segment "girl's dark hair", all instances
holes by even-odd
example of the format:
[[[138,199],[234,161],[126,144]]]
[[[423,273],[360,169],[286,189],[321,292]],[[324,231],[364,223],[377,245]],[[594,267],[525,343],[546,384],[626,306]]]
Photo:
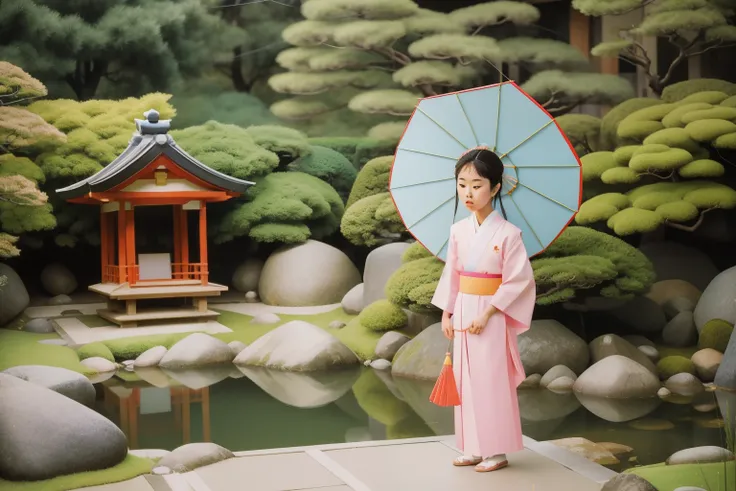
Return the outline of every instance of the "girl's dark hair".
[[[502,182],[504,166],[500,158],[493,152],[484,148],[478,148],[470,151],[461,156],[458,160],[455,167],[455,178],[457,182],[460,171],[468,165],[473,165],[476,171],[480,176],[489,180],[491,188]],[[492,200],[498,202],[504,219],[506,219],[506,215],[503,203],[501,199],[501,189]],[[453,223],[457,210],[459,199],[456,189],[455,202],[455,212],[453,218]]]

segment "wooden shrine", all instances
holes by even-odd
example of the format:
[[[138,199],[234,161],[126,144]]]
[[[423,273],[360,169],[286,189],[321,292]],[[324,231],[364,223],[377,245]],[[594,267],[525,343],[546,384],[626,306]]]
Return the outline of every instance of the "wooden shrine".
[[[152,109],[145,113],[145,120],[135,119],[136,129],[127,148],[111,163],[91,177],[56,191],[60,198],[72,203],[100,205],[101,253],[101,282],[88,288],[108,298],[107,308],[97,311],[100,316],[122,327],[134,327],[145,321],[181,321],[216,319],[218,313],[207,309],[207,298],[220,295],[228,287],[209,282],[207,247],[207,204],[221,202],[241,195],[254,183],[233,178],[212,169],[195,159],[178,146],[169,134],[170,120],[159,120],[159,113]],[[136,218],[145,220],[146,207],[169,206],[173,211],[173,251],[163,250],[147,254],[136,254]],[[139,302],[156,304],[155,299],[180,299],[182,304],[163,308],[157,305],[141,307]],[[197,213],[197,240],[190,240],[189,213]],[[191,259],[196,249],[198,258],[195,262]]]

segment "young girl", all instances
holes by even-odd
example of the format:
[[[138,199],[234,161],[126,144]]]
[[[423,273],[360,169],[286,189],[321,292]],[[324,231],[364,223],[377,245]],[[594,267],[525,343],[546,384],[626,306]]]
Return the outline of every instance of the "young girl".
[[[516,388],[526,378],[517,346],[517,335],[529,329],[536,297],[536,290],[531,265],[518,228],[505,219],[505,212],[500,196],[504,167],[498,156],[490,150],[478,147],[463,155],[456,164],[455,173],[457,185],[456,205],[461,198],[472,216],[454,224],[451,228],[445,267],[432,301],[434,305],[443,310],[442,327],[445,336],[454,340],[454,371],[462,404],[455,408],[455,426],[457,446],[464,454],[453,461],[455,466],[474,466],[479,473],[492,471],[508,466],[506,454],[523,449],[521,426]],[[492,207],[495,200],[500,204],[501,214]]]

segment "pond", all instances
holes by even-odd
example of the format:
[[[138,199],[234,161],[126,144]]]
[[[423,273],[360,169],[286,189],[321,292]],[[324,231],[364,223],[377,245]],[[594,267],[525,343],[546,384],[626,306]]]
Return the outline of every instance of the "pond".
[[[436,407],[427,400],[433,383],[391,377],[390,373],[364,368],[317,374],[300,374],[261,369],[223,367],[206,370],[193,370],[176,373],[155,369],[136,372],[119,372],[117,376],[98,384],[98,411],[116,423],[127,435],[131,449],[153,448],[171,450],[185,443],[211,441],[234,451],[241,451],[322,444],[453,434],[453,409]],[[712,445],[725,446],[723,425],[715,392],[705,392],[695,397],[665,402],[658,399],[615,402],[608,400],[581,400],[574,394],[556,394],[545,389],[519,390],[523,433],[538,441],[583,437],[594,442],[610,442],[634,448],[618,462],[606,464],[617,472],[635,465],[647,465],[664,461],[675,451],[695,446]]]

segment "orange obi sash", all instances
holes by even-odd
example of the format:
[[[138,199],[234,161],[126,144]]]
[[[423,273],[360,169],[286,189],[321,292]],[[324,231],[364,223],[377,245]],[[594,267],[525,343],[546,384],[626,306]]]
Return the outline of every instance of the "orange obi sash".
[[[459,274],[459,292],[466,294],[484,296],[495,295],[502,282],[502,275],[498,274],[477,273],[462,271]]]

